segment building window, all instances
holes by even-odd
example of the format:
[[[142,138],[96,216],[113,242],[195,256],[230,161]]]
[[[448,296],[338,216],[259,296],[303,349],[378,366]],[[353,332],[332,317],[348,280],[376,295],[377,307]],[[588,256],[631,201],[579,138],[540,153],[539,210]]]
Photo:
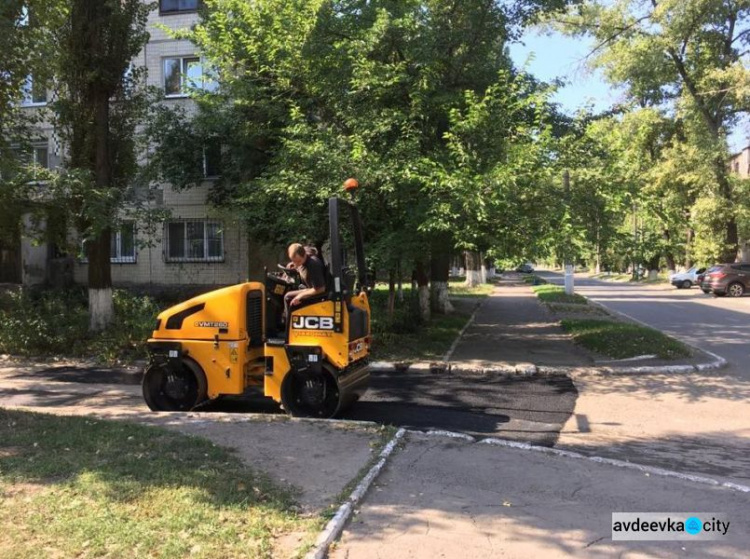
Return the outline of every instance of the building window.
[[[160,14],[172,14],[186,12],[192,12],[197,11],[199,4],[199,0],[160,0]]]
[[[221,174],[221,146],[219,142],[213,142],[203,147],[203,169],[204,177],[208,179],[217,179]]]
[[[192,90],[215,91],[218,84],[211,72],[204,72],[203,63],[199,57],[178,57],[176,58],[165,58],[163,62],[164,84],[165,95],[168,97],[180,97],[185,96]]]
[[[740,168],[740,164],[737,160],[735,163],[734,161],[734,172],[738,174],[739,174]]]
[[[21,104],[26,106],[43,105],[47,103],[47,91],[43,84],[33,78],[33,76],[28,76],[22,89],[22,95]]]
[[[37,144],[27,148],[13,147],[11,149],[13,156],[19,167],[18,169],[6,171],[2,178],[9,180],[17,176],[19,169],[23,167],[30,167],[29,171],[26,175],[30,181],[34,181],[38,178],[37,169],[50,169],[48,145]]]
[[[136,263],[135,222],[123,221],[117,230],[112,231],[110,239],[110,263]],[[88,263],[86,251],[86,240],[81,243],[81,254],[79,259],[83,263]]]
[[[217,221],[197,220],[169,221],[165,227],[166,244],[166,252],[165,257],[167,262],[220,262],[224,259],[223,236],[223,229],[221,223]]]
[[[111,239],[111,252],[110,261],[113,263],[136,263],[135,224],[132,222],[123,222],[118,230],[112,232]]]

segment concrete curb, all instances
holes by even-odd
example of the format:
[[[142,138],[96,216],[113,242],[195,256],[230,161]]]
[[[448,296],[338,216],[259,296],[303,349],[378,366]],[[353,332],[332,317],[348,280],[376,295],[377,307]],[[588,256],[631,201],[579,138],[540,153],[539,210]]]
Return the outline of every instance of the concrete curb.
[[[655,475],[663,477],[670,477],[696,483],[718,487],[742,493],[750,494],[750,486],[729,482],[724,482],[708,477],[696,474],[684,473],[666,469],[597,456],[590,456],[580,453],[556,448],[540,446],[527,443],[492,437],[480,439],[465,434],[446,431],[422,431],[410,430],[409,433],[419,435],[460,439],[475,443],[535,452],[556,456],[564,458],[583,460],[639,471],[649,475]]]
[[[708,363],[679,365],[623,367],[595,366],[548,366],[525,363],[504,366],[482,367],[472,367],[454,363],[426,362],[421,362],[410,364],[402,364],[387,362],[375,362],[370,365],[371,371],[382,372],[418,372],[432,371],[438,368],[443,369],[451,373],[462,374],[516,376],[577,376],[596,375],[605,376],[651,374],[682,374],[721,369],[727,365],[727,361],[721,357],[705,350],[699,350],[712,356],[714,360]]]
[[[447,364],[461,339],[468,328],[475,320],[477,314],[480,309],[484,303],[488,298],[486,297],[479,302],[469,318],[446,353],[442,358],[442,362]]]
[[[345,502],[340,507],[335,515],[328,523],[317,539],[314,548],[305,555],[305,559],[322,559],[326,557],[330,546],[341,534],[346,523],[351,516],[355,507],[361,500],[374,480],[380,473],[398,443],[405,435],[406,429],[400,428],[394,436],[380,453],[378,462],[369,470],[367,474],[352,492]]]

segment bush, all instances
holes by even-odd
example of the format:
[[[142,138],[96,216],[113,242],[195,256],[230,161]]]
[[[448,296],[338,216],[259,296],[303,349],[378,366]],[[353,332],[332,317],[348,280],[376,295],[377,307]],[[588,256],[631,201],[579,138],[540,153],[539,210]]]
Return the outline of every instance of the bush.
[[[137,296],[123,290],[114,290],[113,295],[115,318],[111,326],[105,331],[93,334],[88,331],[88,307],[86,289],[81,287],[64,290],[23,289],[5,294],[0,309],[0,352],[26,356],[35,355],[61,355],[81,357],[97,357],[109,362],[145,356],[145,342],[152,330],[159,308],[152,298],[145,296]]]

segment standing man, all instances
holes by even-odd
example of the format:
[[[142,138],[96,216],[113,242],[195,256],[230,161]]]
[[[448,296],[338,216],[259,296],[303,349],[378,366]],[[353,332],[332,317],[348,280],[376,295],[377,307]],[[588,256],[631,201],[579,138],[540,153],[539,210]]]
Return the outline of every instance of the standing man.
[[[298,243],[289,245],[287,253],[291,262],[291,266],[299,272],[301,280],[306,288],[289,292],[284,296],[287,318],[289,315],[289,306],[295,306],[300,304],[303,300],[326,293],[326,271],[324,263],[313,249],[307,249],[302,245]]]

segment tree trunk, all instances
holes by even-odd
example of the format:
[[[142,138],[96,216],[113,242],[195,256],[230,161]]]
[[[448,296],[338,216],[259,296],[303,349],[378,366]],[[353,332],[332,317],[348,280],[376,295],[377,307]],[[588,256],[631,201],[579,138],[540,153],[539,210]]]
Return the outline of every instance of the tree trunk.
[[[488,274],[488,270],[487,259],[484,258],[482,252],[479,255],[481,265],[480,272],[480,279],[482,284],[487,284],[489,279]]]
[[[738,228],[735,216],[732,214],[725,225],[725,242],[719,257],[721,262],[732,262],[736,261],[739,251],[739,241]],[[723,158],[719,157],[714,162],[714,172],[721,194],[729,204],[729,208],[733,206],[732,186],[728,176],[728,171],[727,166]]]
[[[419,301],[420,317],[424,322],[428,322],[430,319],[430,302],[429,281],[423,261],[418,261],[416,265],[414,276],[416,281]]]
[[[399,259],[397,267],[397,296],[400,303],[403,303],[404,299],[403,290],[402,276],[401,263]]]
[[[661,256],[657,255],[653,257],[648,261],[648,269],[649,267],[648,275],[648,279],[653,281],[657,279],[659,270],[659,263],[660,257]]]
[[[692,247],[694,235],[694,230],[691,228],[687,228],[686,233],[686,243],[685,266],[686,270],[691,268],[694,264],[692,256]]]
[[[90,330],[97,331],[106,328],[112,320],[114,313],[112,294],[112,289],[110,255],[111,229],[107,227],[99,232],[95,239],[89,240],[87,244],[88,262],[88,282]],[[111,187],[111,172],[109,152],[109,96],[106,91],[99,91],[95,97],[95,121],[94,125],[95,151],[95,184],[100,191]]]
[[[454,309],[449,300],[448,281],[449,277],[450,255],[448,251],[442,248],[447,247],[447,243],[440,243],[439,247],[436,242],[431,253],[430,269],[431,305],[432,311],[439,314],[447,314],[452,313]]]
[[[474,287],[480,284],[481,282],[480,258],[478,253],[475,252],[465,251],[466,269],[466,280],[465,285],[468,287]]]
[[[670,274],[676,272],[676,262],[671,248],[667,247],[664,253],[667,269]],[[663,237],[668,246],[671,238],[669,230],[665,229],[663,232]]]
[[[394,315],[395,307],[396,292],[395,285],[395,278],[396,274],[394,270],[390,270],[389,273],[388,305],[387,308],[387,316],[389,320],[392,320]]]

